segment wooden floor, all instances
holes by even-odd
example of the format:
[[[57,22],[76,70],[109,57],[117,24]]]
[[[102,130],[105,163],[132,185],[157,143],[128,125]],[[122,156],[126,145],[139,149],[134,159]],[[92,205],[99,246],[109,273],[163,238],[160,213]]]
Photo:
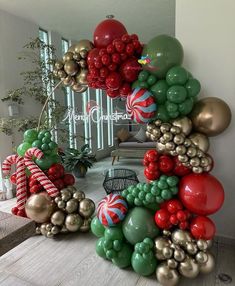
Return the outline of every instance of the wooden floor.
[[[0,286],[27,286],[31,285],[38,286],[55,286],[59,285],[74,286],[132,286],[136,285],[141,286],[158,286],[155,276],[148,278],[141,277],[131,270],[121,270],[110,263],[98,257],[95,253],[95,246],[96,238],[90,233],[86,234],[74,233],[76,234],[62,235],[54,239],[48,239],[42,236],[35,236],[28,239],[1,257],[0,258]],[[183,286],[188,285],[192,286],[235,285],[235,244],[226,244],[222,239],[215,242],[213,248],[213,252],[216,257],[217,264],[214,272],[209,275],[202,275],[194,280],[183,280],[178,284]],[[104,178],[102,174],[104,169],[111,167],[111,159],[96,163],[96,167],[89,171],[87,177],[77,184],[85,191],[87,196],[97,202],[105,195],[102,184]],[[115,164],[116,167],[121,166],[129,167],[135,170],[139,170],[139,179],[143,181],[142,167],[137,159],[128,164],[129,160],[124,159]],[[0,202],[0,210],[9,212],[14,201],[7,201],[5,202]],[[224,274],[229,275],[232,280],[229,284]],[[222,282],[218,277],[224,278],[226,281]]]

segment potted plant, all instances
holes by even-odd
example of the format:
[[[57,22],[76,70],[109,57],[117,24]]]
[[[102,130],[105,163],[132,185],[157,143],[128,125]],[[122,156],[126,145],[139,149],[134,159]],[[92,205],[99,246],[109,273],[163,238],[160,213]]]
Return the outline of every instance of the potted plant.
[[[96,158],[95,154],[92,154],[88,144],[86,144],[82,146],[80,150],[79,150],[72,148],[68,148],[64,151],[60,152],[61,159],[64,166],[67,171],[72,172],[78,178],[82,178],[86,175],[88,168],[91,168],[96,160]]]

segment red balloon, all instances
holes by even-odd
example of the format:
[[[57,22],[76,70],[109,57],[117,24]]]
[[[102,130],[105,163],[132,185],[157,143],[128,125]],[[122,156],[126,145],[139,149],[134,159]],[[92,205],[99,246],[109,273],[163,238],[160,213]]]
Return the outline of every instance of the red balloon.
[[[111,44],[114,39],[121,38],[122,36],[123,35],[127,33],[127,31],[124,25],[120,22],[114,19],[107,19],[98,24],[94,32],[93,38],[95,47],[99,48],[103,48],[110,44]]]
[[[184,206],[190,211],[195,214],[200,215],[210,215],[218,211],[222,207],[224,200],[224,190],[222,184],[213,176],[208,173],[204,173],[198,174],[192,173],[185,176],[180,180],[179,191],[179,197]]]
[[[121,65],[120,70],[121,74],[123,78],[124,79],[128,82],[132,82],[136,80],[140,71],[142,70],[141,66],[138,62],[137,58],[131,58],[127,60]]]
[[[129,83],[125,83],[121,86],[120,91],[120,95],[123,96],[127,96],[131,93],[132,89],[130,84]]]
[[[178,160],[178,156],[174,156],[176,157],[173,157],[174,163],[175,164],[174,169],[173,171],[175,175],[180,176],[184,176],[192,172],[191,171],[191,170],[185,166]]]
[[[160,175],[159,171],[157,170],[152,171],[152,169],[151,171],[148,167],[144,169],[144,174],[147,179],[151,181],[154,180],[156,180]]]
[[[122,81],[120,74],[116,72],[111,72],[106,79],[105,83],[106,83],[107,88],[110,89],[116,90],[120,88]]]
[[[70,186],[75,184],[75,177],[71,174],[65,174],[63,178],[64,184],[66,186]]]
[[[119,91],[117,90],[107,89],[107,95],[112,98],[115,98],[120,96]]]
[[[191,233],[195,239],[199,239],[210,240],[214,237],[216,230],[215,224],[214,223],[210,218],[203,216],[198,216],[194,218],[193,218],[190,225],[190,229]]]
[[[10,176],[10,180],[12,184],[16,184],[16,172],[14,173]]]
[[[155,222],[159,228],[164,229],[169,229],[171,227],[170,216],[169,212],[168,211],[164,209],[162,209],[158,210],[155,214]]]
[[[162,157],[161,155],[158,162],[160,171],[164,173],[168,173],[171,172],[174,167],[174,163],[171,157],[166,155],[162,155]]]
[[[159,155],[157,151],[158,150],[153,150],[155,149],[151,150],[150,150],[145,153],[144,158],[145,158],[150,162],[156,162],[158,159]]]
[[[99,57],[99,52],[100,50],[96,48],[95,48],[91,50],[90,50],[88,54],[87,59],[88,64],[93,64],[95,60]]]

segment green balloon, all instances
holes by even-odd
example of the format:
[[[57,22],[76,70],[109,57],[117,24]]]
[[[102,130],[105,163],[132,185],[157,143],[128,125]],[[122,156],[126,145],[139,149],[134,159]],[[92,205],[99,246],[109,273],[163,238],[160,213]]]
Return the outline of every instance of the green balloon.
[[[131,246],[128,244],[124,244],[122,248],[118,253],[117,251],[117,255],[116,257],[112,259],[113,264],[119,267],[120,268],[125,268],[131,265],[131,259],[133,250]]]
[[[46,143],[47,144],[51,142],[51,139],[49,137],[45,137],[45,135],[42,140],[42,143]]]
[[[109,227],[107,228],[106,228],[104,232],[104,236],[106,239],[113,240],[113,241],[116,240],[122,240],[124,238],[123,233],[121,228],[115,227]]]
[[[190,113],[192,111],[194,102],[192,98],[188,98],[188,99],[183,102],[184,103],[179,104],[179,108],[178,109],[181,114],[182,115],[186,115]]]
[[[98,237],[102,237],[104,234],[105,228],[100,222],[97,216],[96,216],[92,219],[91,224],[91,230],[94,235]]]
[[[146,57],[151,61],[145,65],[143,65],[143,69],[149,71],[155,75],[160,78],[164,78],[168,70],[174,66],[181,65],[183,58],[183,47],[177,39],[167,35],[159,35],[148,42],[148,43],[144,48],[142,54],[143,57]]]
[[[182,67],[178,66],[176,66],[172,68],[167,72],[166,79],[167,83],[171,86],[172,85],[184,85],[188,79],[189,78],[187,70]]]
[[[45,170],[49,169],[53,163],[53,161],[50,156],[44,156],[44,157],[40,159],[36,159],[35,162],[39,167],[40,169]]]
[[[48,130],[43,130],[39,132],[38,137],[39,140],[43,139],[44,136],[47,131]]]
[[[144,82],[148,79],[149,75],[149,72],[144,70],[140,72],[138,76],[138,81],[140,82]]]
[[[197,96],[201,89],[201,87],[200,83],[197,79],[191,78],[187,81],[187,82],[185,86],[185,87],[187,91],[189,96],[193,97]]]
[[[174,103],[167,101],[165,105],[166,107],[166,111],[167,109],[168,113],[175,112],[178,110],[178,105]]]
[[[42,144],[41,148],[43,151],[47,151],[49,148],[48,144],[44,143],[45,144]]]
[[[139,87],[139,81],[137,79],[132,85],[132,89],[134,89],[138,87]]]
[[[23,157],[24,156],[26,151],[30,148],[31,148],[31,144],[27,142],[23,142],[25,143],[21,143],[17,148],[17,153],[18,155]]]
[[[52,155],[50,153],[50,157],[52,161],[52,164],[59,163],[61,163],[61,158],[58,154]],[[49,150],[47,151],[46,152],[50,151],[48,152],[52,152]]]
[[[129,211],[123,222],[122,227],[123,233],[127,241],[133,245],[139,242],[143,241],[143,239],[147,237],[152,238],[156,237],[159,233],[159,229],[157,228],[152,215],[150,211],[145,208],[139,207],[135,207]]]
[[[156,76],[152,75],[149,75],[148,79],[147,80],[148,85],[151,86],[155,84],[157,80]]]
[[[174,111],[176,112],[169,112],[168,114],[171,119],[175,119],[175,118],[179,117],[180,113],[179,111]]]
[[[168,122],[170,119],[169,115],[166,109],[165,105],[159,105],[157,111],[157,118],[163,121],[164,122]]]
[[[40,140],[35,140],[34,142],[33,140],[32,147],[36,147],[40,149],[41,149],[42,141]]]
[[[46,137],[50,139],[52,136],[50,132],[51,131],[46,131],[44,135]]]
[[[35,129],[29,129],[28,131],[27,129],[24,133],[24,138],[25,142],[31,143],[35,140],[37,139],[38,133]]]
[[[52,141],[48,144],[50,149],[52,150],[58,147],[58,144],[56,142]]]
[[[167,99],[171,102],[179,104],[180,103],[184,102],[187,97],[187,89],[186,91],[185,87],[178,85],[174,85],[169,88],[167,92]]]
[[[149,257],[144,258],[140,253],[136,252],[134,252],[132,256],[131,263],[132,266],[135,272],[143,276],[148,276],[154,273],[156,270],[157,265],[157,261],[155,257],[151,255],[151,258]]]
[[[147,89],[149,88],[149,86],[147,82],[139,82],[139,87]]]
[[[163,191],[162,189],[161,196],[164,200],[168,200],[172,198],[172,195],[170,190],[168,189],[164,189]]]
[[[167,91],[169,87],[166,82],[165,80],[159,80],[157,83],[152,86],[151,86],[150,90],[156,98],[157,100],[157,104],[164,104],[167,99]]]
[[[103,243],[105,239],[106,238],[102,237],[96,242],[96,253],[101,257],[105,259],[106,259],[106,254],[104,250]]]

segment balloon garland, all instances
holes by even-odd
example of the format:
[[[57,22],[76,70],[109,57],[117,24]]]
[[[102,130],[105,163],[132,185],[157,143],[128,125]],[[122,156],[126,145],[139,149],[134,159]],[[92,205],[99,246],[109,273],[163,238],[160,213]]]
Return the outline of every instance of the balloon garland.
[[[215,213],[222,207],[224,199],[224,191],[221,183],[210,173],[214,166],[214,161],[208,153],[210,145],[208,137],[217,135],[224,131],[229,125],[231,120],[231,112],[228,105],[223,100],[213,97],[196,100],[201,88],[200,82],[182,66],[184,50],[178,39],[165,35],[158,36],[149,41],[144,47],[140,58],[142,46],[136,36],[129,36],[124,26],[115,20],[108,19],[100,23],[95,30],[94,37],[95,48],[90,51],[88,57],[88,86],[95,88],[101,88],[107,91],[107,96],[114,97],[126,97],[126,111],[134,122],[141,124],[147,124],[146,136],[156,143],[156,149],[147,151],[143,160],[145,176],[148,182],[130,186],[118,195],[109,195],[102,200],[98,206],[98,213],[91,222],[91,231],[99,238],[96,244],[96,251],[99,256],[110,261],[120,268],[131,266],[136,273],[145,276],[149,276],[155,272],[157,280],[163,285],[176,285],[182,276],[189,278],[194,278],[201,273],[208,273],[212,271],[215,264],[215,260],[209,249],[216,231],[216,227],[214,223],[208,216]],[[130,76],[122,67],[128,61]],[[123,93],[122,85],[127,88]]]

